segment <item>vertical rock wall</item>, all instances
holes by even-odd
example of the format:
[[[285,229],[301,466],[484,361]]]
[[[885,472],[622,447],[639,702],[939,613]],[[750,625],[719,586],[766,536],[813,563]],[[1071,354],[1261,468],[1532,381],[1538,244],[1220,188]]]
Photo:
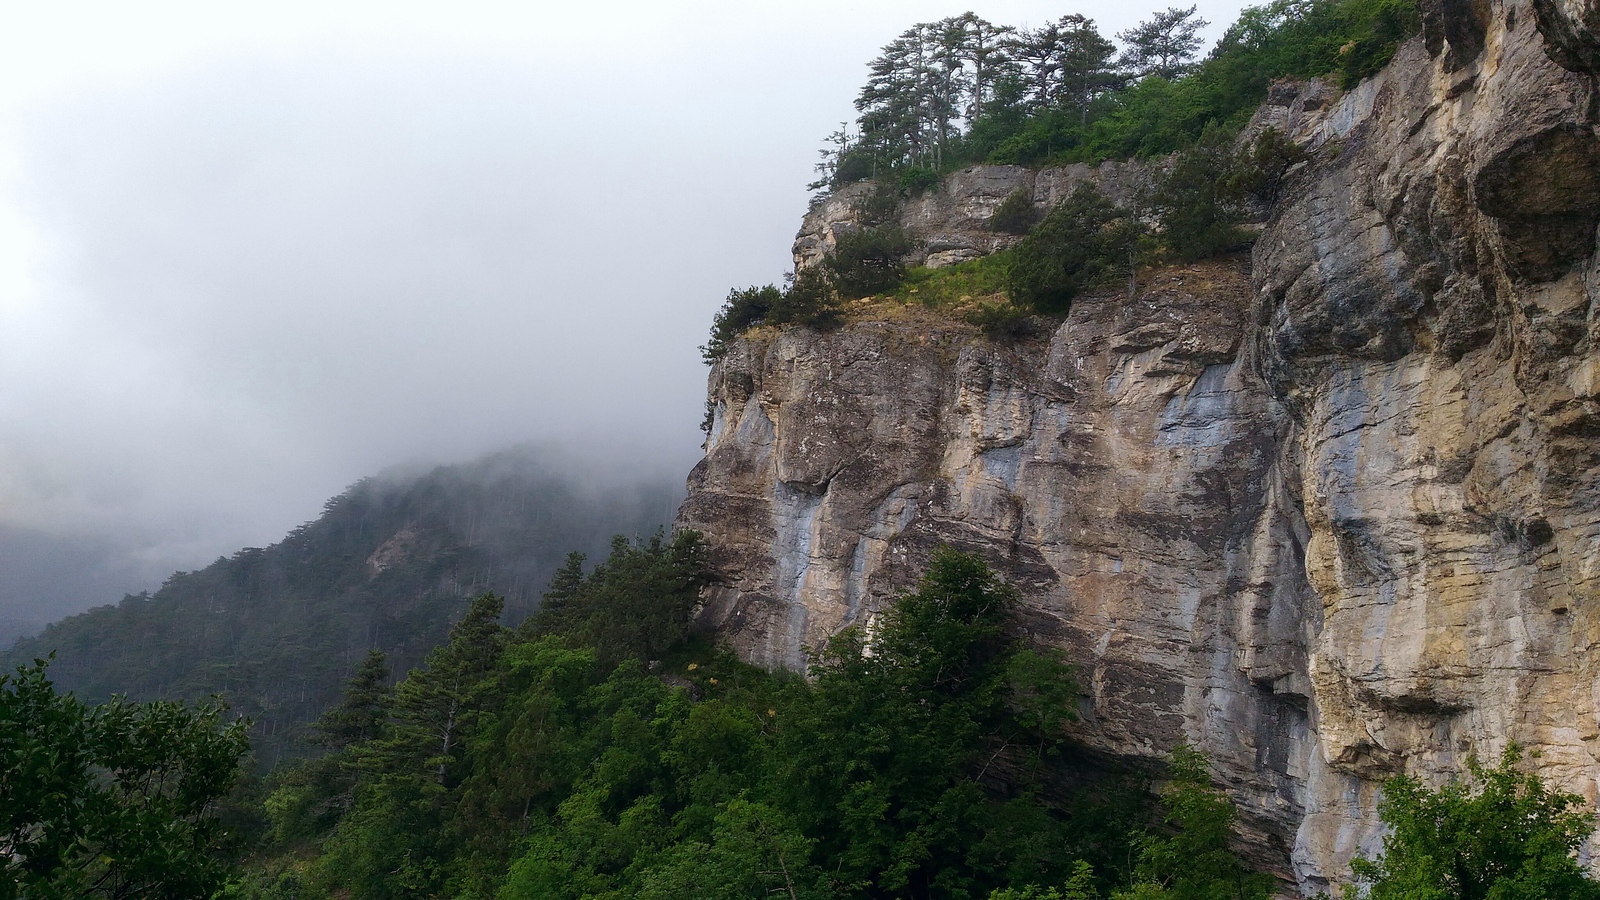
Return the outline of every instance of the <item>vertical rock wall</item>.
[[[1581,0],[1430,0],[1424,36],[1404,47],[1385,74],[1343,94],[1318,85],[1277,89],[1257,121],[1286,129],[1313,152],[1295,171],[1247,269],[1220,263],[1167,271],[1134,300],[1116,294],[1082,300],[1050,338],[1000,347],[955,324],[905,319],[855,323],[827,336],[798,329],[750,336],[711,371],[715,422],[680,521],[708,532],[728,578],[705,613],[750,660],[801,667],[804,647],[879,611],[942,542],[982,552],[1024,590],[1035,636],[1066,648],[1084,675],[1084,741],[1121,758],[1158,758],[1181,738],[1204,748],[1241,804],[1245,837],[1256,860],[1313,893],[1346,871],[1349,855],[1376,841],[1376,785],[1399,771],[1434,779],[1515,740],[1541,753],[1540,766],[1560,785],[1595,799],[1600,712],[1600,426],[1596,238],[1600,217],[1594,6]],[[923,236],[967,231],[975,253],[981,207],[1041,173],[976,171],[948,188],[907,215]],[[796,256],[826,244],[827,209],[809,216]]]

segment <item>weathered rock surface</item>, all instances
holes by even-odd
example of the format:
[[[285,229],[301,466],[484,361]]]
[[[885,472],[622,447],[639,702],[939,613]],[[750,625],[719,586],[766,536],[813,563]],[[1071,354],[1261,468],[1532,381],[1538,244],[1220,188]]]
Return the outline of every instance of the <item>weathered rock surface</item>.
[[[710,374],[716,422],[679,519],[708,533],[729,579],[705,613],[746,657],[770,665],[803,665],[803,647],[879,611],[941,542],[980,551],[1024,590],[1035,636],[1067,648],[1084,675],[1084,741],[1121,758],[1157,758],[1182,738],[1205,749],[1244,810],[1243,830],[1254,857],[1311,894],[1345,874],[1350,854],[1375,845],[1377,785],[1400,771],[1435,779],[1514,740],[1537,752],[1546,777],[1595,801],[1600,740],[1600,313],[1596,237],[1600,213],[1593,5],[1585,0],[1436,0],[1425,5],[1427,30],[1378,77],[1342,95],[1321,86],[1277,89],[1257,121],[1285,128],[1314,153],[1292,172],[1246,272],[1216,265],[1169,272],[1134,299],[1109,295],[1080,301],[1049,340],[999,347],[959,325],[861,321],[827,336],[796,329],[742,341]],[[927,226],[908,209],[909,226],[977,240],[986,205],[1046,175],[983,168],[926,200]],[[812,210],[796,259],[826,243],[830,212]]]
[[[1129,204],[1149,176],[1152,166],[1146,163],[1112,161],[1093,167],[1083,164],[1037,170],[1017,166],[995,165],[973,166],[949,176],[938,190],[924,192],[905,201],[898,221],[917,244],[911,262],[936,268],[987,255],[1015,243],[1019,237],[990,230],[989,221],[1003,200],[1016,191],[1023,191],[1041,215],[1083,183],[1090,183],[1113,200]],[[814,205],[804,219],[793,248],[796,272],[816,263],[835,245],[839,235],[864,227],[858,207],[874,188],[868,181],[845,186]]]

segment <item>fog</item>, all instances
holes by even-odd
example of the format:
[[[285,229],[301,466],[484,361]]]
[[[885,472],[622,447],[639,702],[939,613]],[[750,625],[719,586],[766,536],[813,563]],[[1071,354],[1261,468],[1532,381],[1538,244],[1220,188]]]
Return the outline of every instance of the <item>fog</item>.
[[[967,2],[364,4],[52,4],[0,11],[0,633],[156,586],[169,571],[195,567],[241,546],[270,544],[354,480],[394,465],[464,460],[517,442],[554,442],[632,476],[649,469],[681,479],[698,456],[705,371],[696,348],[728,287],[780,279],[823,137],[853,115],[851,102],[878,47],[911,24],[965,11]],[[1074,10],[1094,17],[1109,36],[1155,8],[1015,1],[975,9],[996,22],[1033,25]],[[1201,6],[1217,34],[1239,5]]]

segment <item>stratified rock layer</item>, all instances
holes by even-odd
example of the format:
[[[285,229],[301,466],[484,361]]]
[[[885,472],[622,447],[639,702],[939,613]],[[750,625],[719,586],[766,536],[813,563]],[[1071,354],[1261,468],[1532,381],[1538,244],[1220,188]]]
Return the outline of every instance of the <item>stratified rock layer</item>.
[[[1255,859],[1312,893],[1344,875],[1351,853],[1375,846],[1377,785],[1396,772],[1436,779],[1514,740],[1535,751],[1548,779],[1595,800],[1600,706],[1600,425],[1596,245],[1600,190],[1593,4],[1580,0],[1503,3],[1429,0],[1424,36],[1404,47],[1386,73],[1342,95],[1319,85],[1277,90],[1257,121],[1284,129],[1313,151],[1291,174],[1247,272],[1221,263],[1168,271],[1137,295],[1082,299],[1049,339],[999,346],[958,325],[898,320],[854,323],[832,334],[778,331],[740,341],[710,374],[715,423],[680,521],[708,532],[728,579],[705,613],[746,657],[768,665],[803,666],[803,648],[880,611],[941,543],[979,551],[1025,591],[1028,625],[1039,639],[1065,647],[1084,675],[1084,741],[1121,758],[1154,759],[1185,739],[1207,751],[1244,811],[1243,831]],[[979,207],[1043,175],[978,169],[958,176],[994,189],[948,187],[915,229],[963,234],[977,252]],[[797,254],[829,232],[825,208],[809,217]]]

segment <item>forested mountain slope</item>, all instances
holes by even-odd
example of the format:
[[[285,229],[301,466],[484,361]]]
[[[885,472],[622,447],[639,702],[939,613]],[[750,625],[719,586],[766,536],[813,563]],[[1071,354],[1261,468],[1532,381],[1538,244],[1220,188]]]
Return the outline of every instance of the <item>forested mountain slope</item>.
[[[492,590],[507,598],[507,618],[516,622],[531,612],[551,575],[571,551],[603,553],[613,534],[650,534],[670,519],[681,490],[670,478],[608,477],[550,452],[517,451],[462,465],[440,467],[419,477],[366,478],[326,503],[323,514],[268,548],[247,548],[195,572],[176,572],[155,594],[139,595],[65,619],[2,654],[4,670],[55,651],[50,673],[61,687],[94,702],[122,692],[135,699],[200,698],[218,692],[252,721],[252,743],[262,764],[304,751],[304,727],[332,701],[369,648],[383,649],[401,675],[441,641],[473,596]]]

